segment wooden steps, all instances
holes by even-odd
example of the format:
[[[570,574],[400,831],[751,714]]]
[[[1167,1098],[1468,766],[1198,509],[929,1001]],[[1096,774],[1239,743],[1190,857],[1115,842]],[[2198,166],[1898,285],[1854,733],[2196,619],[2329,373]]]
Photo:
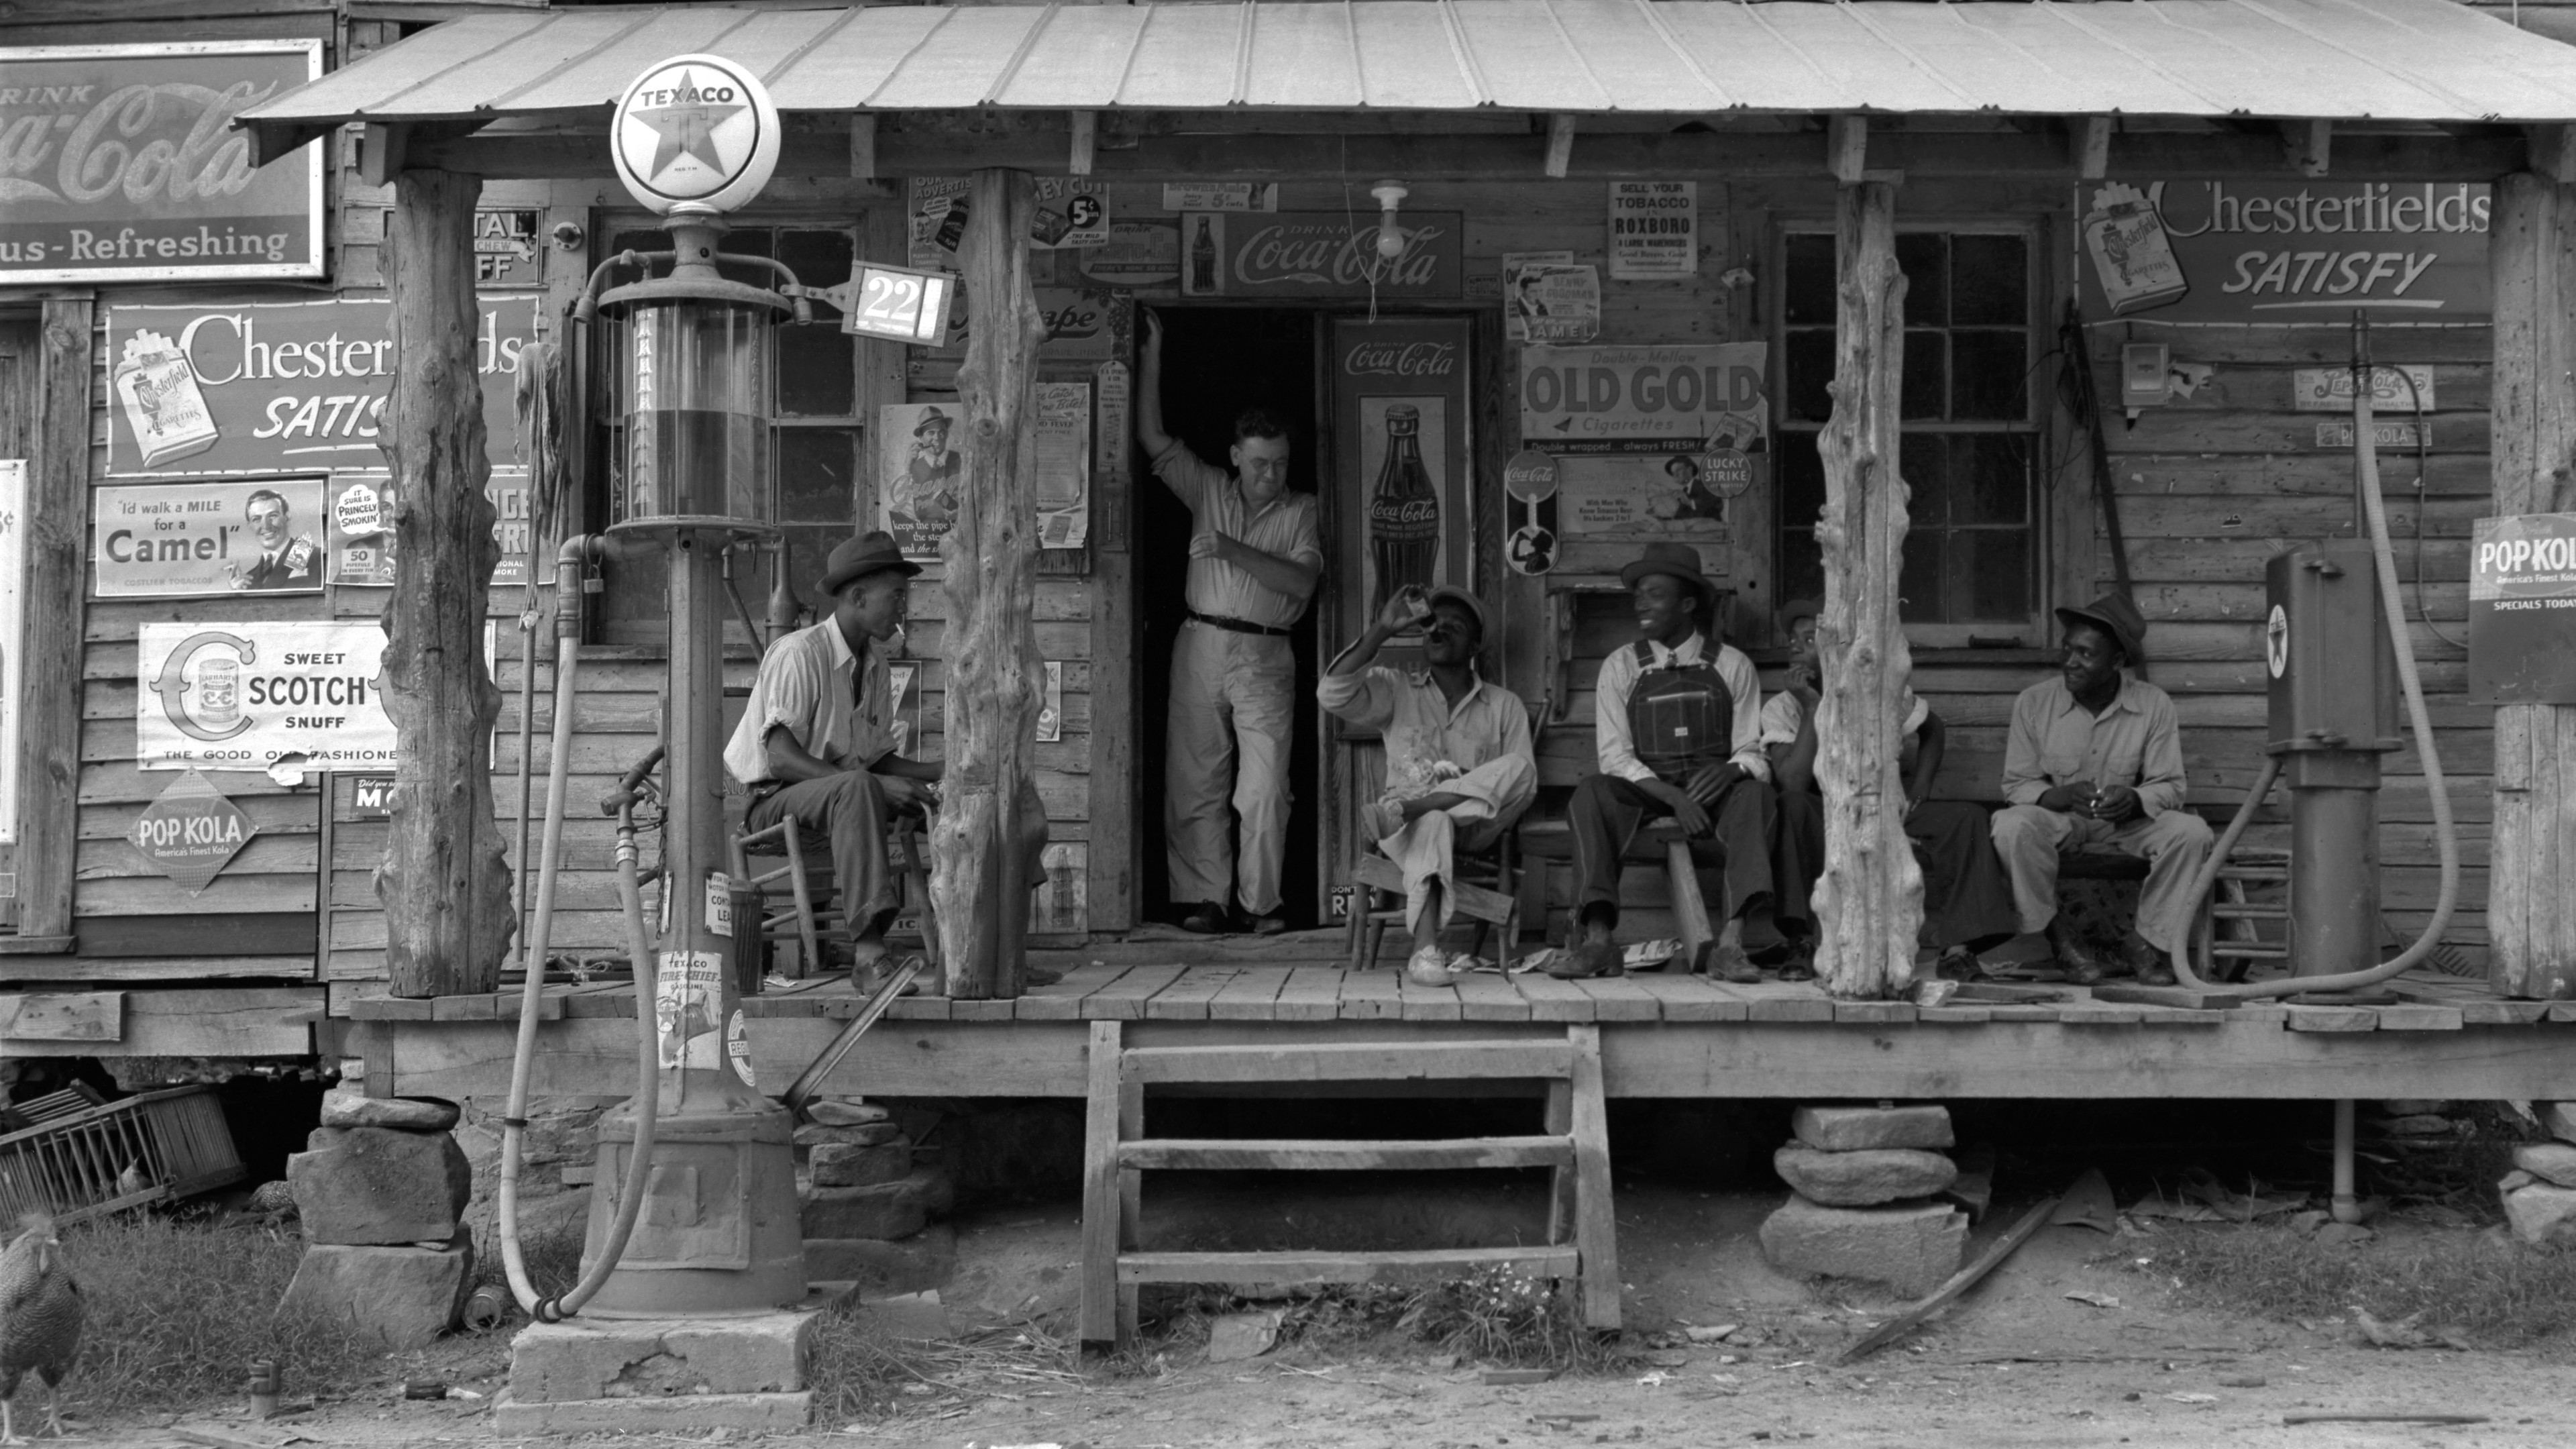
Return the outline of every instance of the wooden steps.
[[[1121,1021],[1094,1020],[1090,1030],[1085,1152],[1081,1335],[1086,1344],[1125,1345],[1135,1333],[1137,1287],[1149,1283],[1261,1283],[1278,1285],[1437,1280],[1498,1268],[1573,1284],[1585,1325],[1613,1331],[1621,1321],[1598,1025],[1567,1023],[1561,1035],[1405,1043],[1289,1042],[1213,1047],[1125,1047]],[[1545,1167],[1553,1173],[1547,1244],[1391,1251],[1140,1252],[1141,1174],[1148,1170],[1363,1171],[1511,1169]],[[1539,1134],[1421,1140],[1149,1138],[1143,1133],[1146,1086],[1498,1080],[1536,1080],[1546,1084],[1545,1129]]]

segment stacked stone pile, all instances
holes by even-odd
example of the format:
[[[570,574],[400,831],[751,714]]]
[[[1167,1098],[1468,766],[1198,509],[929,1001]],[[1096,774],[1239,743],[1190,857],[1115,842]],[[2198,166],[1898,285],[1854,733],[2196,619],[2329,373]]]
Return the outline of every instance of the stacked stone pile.
[[[2514,1168],[2498,1183],[2508,1223],[2517,1238],[2533,1245],[2576,1245],[2576,1144],[2576,1110],[2576,1103],[2552,1103],[2538,1106],[2541,1123],[2558,1140],[2520,1145],[2513,1154]]]
[[[1899,1107],[1800,1107],[1793,1115],[1794,1140],[1776,1151],[1773,1166],[1794,1191],[1788,1202],[1765,1221],[1759,1233],[1768,1261],[1785,1272],[1830,1275],[1876,1282],[1909,1296],[1925,1295],[1959,1269],[1968,1217],[1938,1196],[1955,1182],[1959,1170],[1944,1150],[1955,1143],[1946,1108],[1932,1105]]]
[[[288,1178],[308,1246],[279,1311],[318,1317],[397,1351],[416,1349],[455,1326],[474,1283],[474,1251],[460,1220],[473,1186],[467,1157],[450,1132],[460,1116],[456,1104],[430,1099],[373,1099],[344,1088],[327,1094],[307,1151],[288,1156]]]
[[[914,1145],[884,1107],[851,1099],[821,1098],[807,1104],[808,1123],[795,1132],[806,1269],[809,1282],[855,1282],[872,1293],[903,1294],[937,1286],[948,1277],[956,1261],[954,1228],[935,1222],[953,1207],[954,1185],[945,1170],[916,1163]]]

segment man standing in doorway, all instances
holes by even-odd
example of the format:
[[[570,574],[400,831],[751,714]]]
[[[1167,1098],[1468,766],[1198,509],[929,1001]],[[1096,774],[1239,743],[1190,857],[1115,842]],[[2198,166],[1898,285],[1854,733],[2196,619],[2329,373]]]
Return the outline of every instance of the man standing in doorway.
[[[1276,416],[1255,407],[1236,418],[1230,472],[1203,461],[1164,428],[1161,394],[1163,333],[1159,318],[1148,312],[1140,361],[1135,433],[1156,474],[1191,511],[1193,520],[1185,592],[1188,616],[1175,642],[1168,712],[1165,817],[1170,894],[1188,930],[1212,934],[1228,928],[1227,896],[1231,889],[1256,935],[1284,931],[1281,886],[1288,809],[1295,664],[1290,634],[1323,574],[1314,498],[1286,490],[1291,441]],[[1240,828],[1228,829],[1229,798]]]

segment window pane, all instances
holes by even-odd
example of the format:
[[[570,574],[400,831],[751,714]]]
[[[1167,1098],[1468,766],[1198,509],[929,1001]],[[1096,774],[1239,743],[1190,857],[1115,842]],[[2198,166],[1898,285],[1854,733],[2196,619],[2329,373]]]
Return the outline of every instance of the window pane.
[[[1909,532],[1904,544],[1900,586],[1900,619],[1905,622],[1930,623],[1948,622],[1941,591],[1944,534],[1937,531]]]
[[[1789,325],[1832,325],[1836,318],[1834,238],[1828,234],[1797,234],[1786,238],[1784,276],[1784,322]]]
[[[1909,489],[1908,504],[1909,526],[1915,530],[1936,529],[1948,522],[1950,489],[1948,445],[1951,440],[1944,435],[1908,432],[1900,438],[1899,472]]]
[[[1945,334],[1939,331],[1909,331],[1905,335],[1902,381],[1902,417],[1907,420],[1944,418],[1947,398],[1945,355]]]
[[[724,233],[719,244],[719,252],[747,256],[768,257],[773,255],[773,232],[767,228],[740,228]],[[776,282],[776,274],[766,267],[719,263],[718,272],[727,279],[766,289]]]
[[[779,429],[776,448],[782,522],[832,524],[847,528],[853,519],[856,499],[852,433],[838,429]]]
[[[670,234],[657,228],[618,231],[612,237],[603,260],[629,250],[644,253],[671,250]],[[620,275],[617,280],[632,280],[631,275]]]
[[[1939,327],[1948,321],[1946,237],[1940,233],[1900,233],[1895,240],[1899,268],[1909,283],[1904,308],[1906,325]]]
[[[2031,540],[2027,531],[2019,529],[1982,529],[1954,532],[1948,538],[1948,563],[1952,571],[1951,597],[1957,621],[2022,621],[2031,611]]]
[[[1950,417],[1957,420],[2020,421],[2027,416],[2027,376],[2026,333],[2019,330],[1960,330],[1950,334],[1952,363]]]
[[[817,585],[823,576],[830,550],[849,537],[848,529],[800,528],[785,529],[787,563],[790,587],[799,604],[820,616],[823,611]]]
[[[1952,461],[1949,521],[1955,525],[2023,525],[2029,520],[2031,438],[2017,434],[1959,434],[1950,439]]]
[[[1785,392],[1784,415],[1789,420],[1824,422],[1830,415],[1831,400],[1827,387],[1834,370],[1834,333],[1827,331],[1792,331],[1786,335],[1784,351]]]
[[[2029,326],[2027,242],[2020,234],[1960,234],[1952,237],[1952,288],[1950,321],[1956,325]]]
[[[1775,597],[1780,604],[1803,599],[1822,602],[1823,582],[1820,550],[1811,530],[1783,530],[1781,537],[1779,571]]]
[[[1778,521],[1785,528],[1810,528],[1820,515],[1825,498],[1821,462],[1814,433],[1793,431],[1780,434],[1776,458]]]
[[[817,287],[838,285],[850,279],[854,256],[854,244],[850,233],[844,230],[782,230],[778,233],[776,258],[794,271],[802,284]]]
[[[777,379],[779,415],[791,417],[848,417],[855,411],[855,339],[840,332],[837,320],[783,325],[777,330]]]

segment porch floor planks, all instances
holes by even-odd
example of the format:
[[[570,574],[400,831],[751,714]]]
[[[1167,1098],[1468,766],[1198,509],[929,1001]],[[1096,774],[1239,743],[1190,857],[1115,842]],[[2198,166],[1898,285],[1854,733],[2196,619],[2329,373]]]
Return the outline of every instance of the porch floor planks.
[[[1264,1021],[1278,1019],[1276,1002],[1295,968],[1257,965],[1240,968],[1237,977],[1209,1002],[1209,1018],[1215,1020],[1241,1020]]]
[[[1343,978],[1338,1005],[1338,1018],[1345,1020],[1395,1020],[1401,1017],[1400,972],[1385,968],[1349,973]]]
[[[1460,978],[1456,986],[1464,1020],[1474,1022],[1527,1022],[1532,1019],[1533,1005],[1516,987],[1520,978],[1492,972],[1472,972]]]
[[[1177,964],[1134,966],[1113,981],[1086,996],[1079,1007],[1081,1020],[1141,1020],[1145,1018],[1147,1004],[1154,995],[1181,977],[1187,968]]]
[[[1205,1020],[1210,1018],[1210,1005],[1219,993],[1234,983],[1248,968],[1224,965],[1189,967],[1180,978],[1154,995],[1147,1003],[1145,1014],[1147,1020]]]
[[[1636,984],[1660,1002],[1662,1020],[1669,1022],[1698,1022],[1743,1021],[1749,1019],[1750,1003],[1726,995],[1704,976],[1654,973],[1632,978]]]
[[[1335,1019],[1344,971],[1341,967],[1319,966],[1293,967],[1272,1004],[1273,1019],[1288,1021],[1322,1021]]]
[[[1533,970],[1514,979],[1520,994],[1531,1004],[1531,1020],[1543,1022],[1595,1022],[1595,999],[1580,988],[1577,982],[1558,979]]]
[[[1593,1001],[1596,1022],[1650,1021],[1663,1019],[1660,998],[1646,989],[1638,976],[1582,978],[1573,984]]]
[[[1058,982],[1031,989],[1016,1002],[1016,1019],[1038,1021],[1079,1020],[1081,1004],[1089,994],[1116,981],[1132,968],[1101,962],[1093,962],[1070,969]]]
[[[1463,1020],[1463,1009],[1459,994],[1454,986],[1425,987],[1406,979],[1400,971],[1395,973],[1401,1019],[1409,1021],[1453,1022]]]

